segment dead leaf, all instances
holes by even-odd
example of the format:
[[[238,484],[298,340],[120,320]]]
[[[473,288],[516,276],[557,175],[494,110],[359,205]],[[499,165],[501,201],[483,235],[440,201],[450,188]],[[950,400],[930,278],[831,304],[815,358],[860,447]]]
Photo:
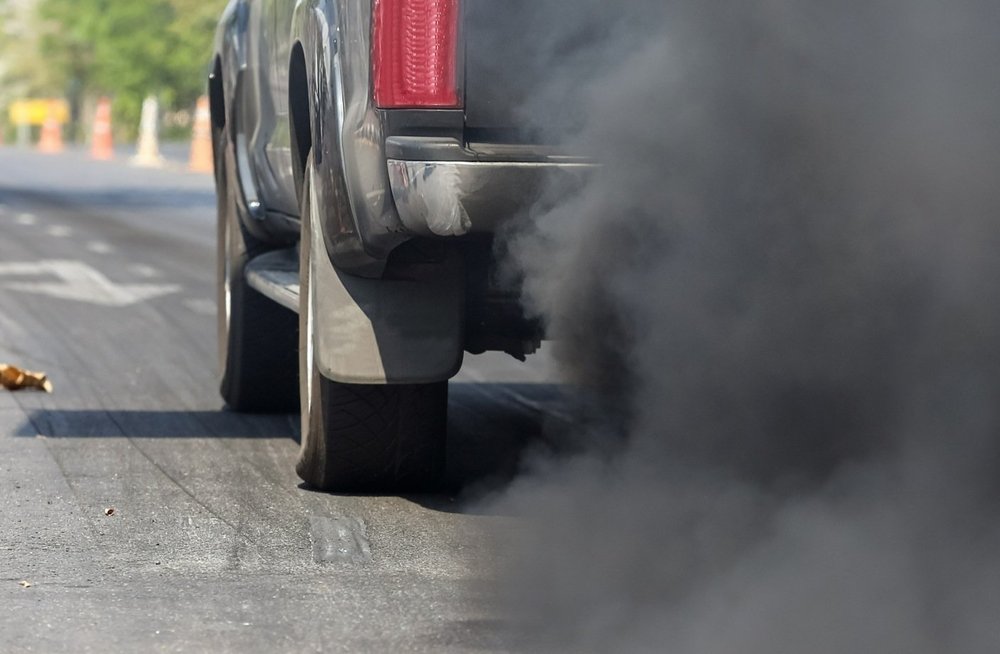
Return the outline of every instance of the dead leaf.
[[[32,587],[32,583],[26,580],[23,580],[19,582],[20,586],[27,589],[28,588]]]
[[[110,508],[105,509],[104,514],[107,516],[113,516],[117,510],[113,507],[108,507]]]
[[[0,364],[0,386],[10,391],[17,391],[27,389],[39,390],[48,393],[53,393],[53,386],[51,382],[44,373],[34,372],[21,369],[12,365],[4,364]]]

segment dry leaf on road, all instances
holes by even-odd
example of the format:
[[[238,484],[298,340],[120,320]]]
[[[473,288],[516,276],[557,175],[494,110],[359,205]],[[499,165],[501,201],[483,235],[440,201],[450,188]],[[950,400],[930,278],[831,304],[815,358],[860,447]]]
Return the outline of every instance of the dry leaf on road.
[[[51,382],[44,373],[34,372],[21,369],[12,365],[4,364],[0,364],[0,386],[10,391],[16,391],[26,389],[40,390],[49,393],[53,393],[53,386]]]

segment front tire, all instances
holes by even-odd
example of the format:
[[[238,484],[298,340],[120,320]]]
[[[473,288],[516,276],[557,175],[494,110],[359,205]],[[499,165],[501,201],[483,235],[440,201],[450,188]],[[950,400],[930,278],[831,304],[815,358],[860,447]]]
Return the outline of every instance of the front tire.
[[[444,472],[447,399],[447,382],[408,385],[339,383],[322,376],[315,353],[317,325],[315,294],[311,272],[312,256],[327,256],[321,238],[313,238],[314,230],[318,229],[318,218],[313,210],[313,190],[314,166],[311,153],[306,162],[301,196],[302,236],[300,247],[300,309],[299,316],[300,390],[302,421],[302,437],[297,472],[307,484],[321,490],[345,492],[373,491],[392,492],[432,490],[440,484]]]
[[[297,320],[294,313],[268,299],[250,287],[244,274],[246,263],[252,258],[269,250],[266,244],[252,237],[241,225],[236,194],[234,155],[230,146],[227,129],[223,127],[213,130],[216,162],[217,216],[218,239],[217,248],[218,339],[221,395],[228,406],[235,411],[257,413],[281,413],[294,412],[299,403],[297,376]]]

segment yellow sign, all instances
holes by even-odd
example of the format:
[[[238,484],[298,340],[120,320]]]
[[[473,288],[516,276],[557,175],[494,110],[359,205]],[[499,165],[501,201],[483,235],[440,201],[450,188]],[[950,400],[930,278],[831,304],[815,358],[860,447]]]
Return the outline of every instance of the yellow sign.
[[[66,124],[69,119],[69,105],[64,99],[33,99],[17,101],[11,104],[9,111],[10,122],[17,125],[43,125],[50,116],[60,124]]]

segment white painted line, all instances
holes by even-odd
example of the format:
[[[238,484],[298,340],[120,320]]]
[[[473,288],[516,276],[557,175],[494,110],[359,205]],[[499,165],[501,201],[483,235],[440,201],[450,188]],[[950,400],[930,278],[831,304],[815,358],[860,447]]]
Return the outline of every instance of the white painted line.
[[[72,234],[72,230],[68,227],[60,225],[54,225],[46,228],[46,233],[50,236],[60,238],[64,238],[68,237]]]
[[[123,307],[181,291],[180,285],[129,284],[120,285],[113,282],[95,269],[80,261],[50,260],[45,261],[18,263],[0,263],[0,276],[55,276],[59,282],[8,282],[2,286],[12,290],[111,307]]]
[[[217,312],[217,304],[215,301],[201,298],[193,299],[188,299],[183,301],[184,306],[195,313],[206,315],[215,316]]]
[[[129,267],[130,272],[139,277],[148,279],[162,276],[161,275],[160,271],[153,267],[143,264],[137,264]]]
[[[88,251],[98,254],[104,255],[112,253],[114,249],[110,244],[100,241],[92,241],[87,243],[86,247]]]
[[[36,224],[37,220],[33,214],[29,213],[23,213],[17,216],[17,220],[18,224],[26,226],[30,226]]]

